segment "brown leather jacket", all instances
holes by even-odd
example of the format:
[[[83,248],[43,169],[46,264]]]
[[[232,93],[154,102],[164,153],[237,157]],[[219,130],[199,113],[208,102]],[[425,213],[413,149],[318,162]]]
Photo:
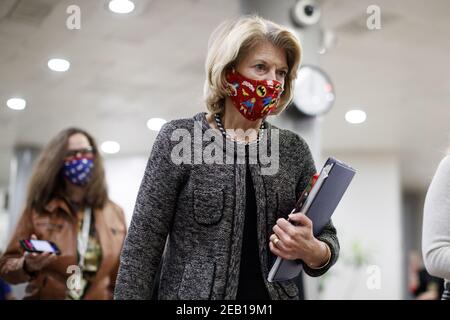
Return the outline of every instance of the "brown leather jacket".
[[[67,273],[67,268],[71,265],[77,265],[77,220],[75,215],[64,200],[55,198],[46,207],[45,212],[37,212],[33,210],[25,210],[20,219],[4,254],[0,259],[0,277],[12,284],[28,282],[25,299],[65,299],[67,287],[66,282],[71,273]],[[124,215],[122,209],[109,200],[103,208],[94,210],[95,225],[102,251],[102,257],[101,264],[90,287],[86,293],[84,299],[112,299],[119,265],[119,258],[126,232],[126,227]],[[59,247],[61,254],[56,260],[45,267],[32,279],[23,269],[23,251],[18,241],[22,239],[29,239],[34,232],[39,239],[52,241]]]

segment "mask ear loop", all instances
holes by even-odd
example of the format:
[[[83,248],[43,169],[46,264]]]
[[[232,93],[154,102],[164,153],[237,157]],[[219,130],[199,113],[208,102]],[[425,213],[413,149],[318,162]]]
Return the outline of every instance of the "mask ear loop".
[[[226,75],[225,77],[225,91],[226,91],[228,96],[229,96],[234,92],[235,94],[233,95],[237,95],[237,93],[234,89],[234,88],[231,83],[228,82],[227,77]],[[219,113],[218,111],[218,113],[222,118],[225,110],[224,105],[222,109]],[[233,66],[231,69],[231,73],[232,71],[234,74],[235,70]],[[227,73],[228,75],[228,72]],[[235,91],[232,91],[233,90]]]
[[[225,77],[226,85],[226,91],[227,91],[229,96],[237,96],[237,91],[235,87],[226,79],[228,77]],[[234,67],[231,67],[231,73],[235,73],[236,71]]]

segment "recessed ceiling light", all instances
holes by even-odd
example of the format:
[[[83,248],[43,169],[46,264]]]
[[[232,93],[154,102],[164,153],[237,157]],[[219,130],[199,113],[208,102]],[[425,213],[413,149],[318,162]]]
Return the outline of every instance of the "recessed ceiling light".
[[[15,110],[24,110],[26,107],[26,102],[24,99],[20,98],[10,98],[12,99],[8,99],[6,103],[9,108]]]
[[[48,62],[48,67],[52,70],[58,72],[63,72],[67,71],[70,67],[70,62],[64,59],[54,58],[56,59],[50,59]]]
[[[361,110],[351,110],[347,112],[345,116],[346,121],[352,124],[358,124],[362,123],[366,121],[367,116],[365,112]]]
[[[131,12],[134,10],[135,6],[133,2],[129,0],[111,0],[108,6],[111,11],[117,13],[122,14],[126,14]]]
[[[163,119],[159,118],[152,118],[147,121],[147,127],[151,130],[155,131],[159,131],[161,128],[167,121]]]
[[[102,143],[101,146],[102,151],[108,154],[114,154],[119,152],[120,150],[120,145],[118,142],[112,141],[106,141]]]

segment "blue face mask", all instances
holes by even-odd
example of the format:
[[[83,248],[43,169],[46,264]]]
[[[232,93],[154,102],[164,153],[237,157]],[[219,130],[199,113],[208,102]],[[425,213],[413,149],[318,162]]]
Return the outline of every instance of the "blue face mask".
[[[81,157],[68,160],[65,161],[63,167],[63,174],[66,179],[73,184],[79,186],[86,186],[90,180],[94,165],[93,159],[89,157]]]

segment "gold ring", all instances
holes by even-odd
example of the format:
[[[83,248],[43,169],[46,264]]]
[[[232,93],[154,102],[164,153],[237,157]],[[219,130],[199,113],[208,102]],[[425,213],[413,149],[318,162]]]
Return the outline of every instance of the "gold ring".
[[[278,245],[276,244],[281,240],[279,238],[275,238],[273,241],[274,245]]]

